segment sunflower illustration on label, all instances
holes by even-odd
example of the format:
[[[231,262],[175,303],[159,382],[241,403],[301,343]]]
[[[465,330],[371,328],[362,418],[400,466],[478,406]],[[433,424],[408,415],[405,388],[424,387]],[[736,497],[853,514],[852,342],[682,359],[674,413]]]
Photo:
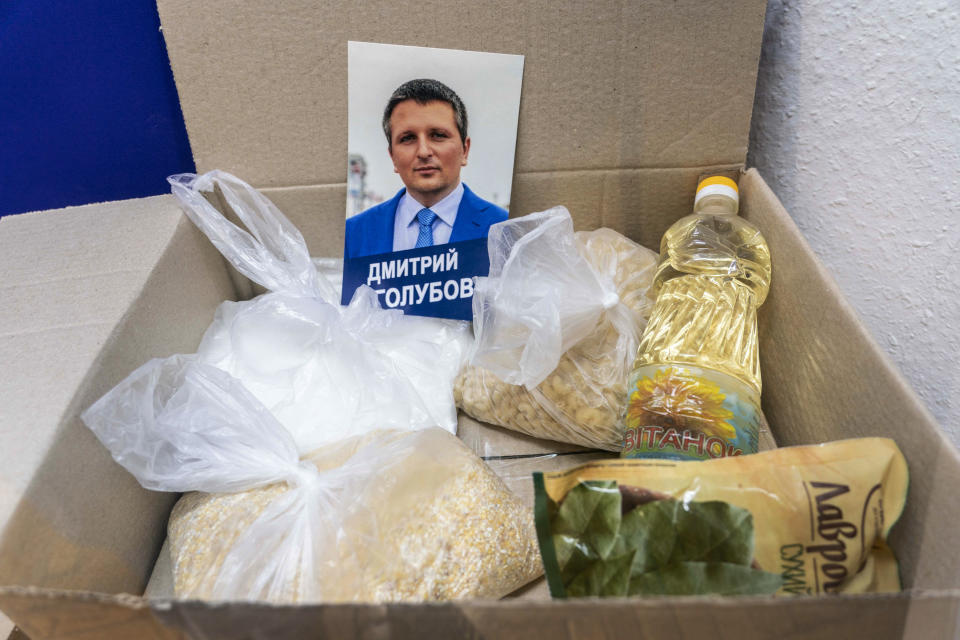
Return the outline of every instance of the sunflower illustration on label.
[[[629,387],[630,393],[624,418],[624,446],[622,457],[634,458],[697,459],[710,459],[756,452],[760,420],[759,397],[750,387],[734,377],[712,370],[674,364],[639,366],[631,375]]]

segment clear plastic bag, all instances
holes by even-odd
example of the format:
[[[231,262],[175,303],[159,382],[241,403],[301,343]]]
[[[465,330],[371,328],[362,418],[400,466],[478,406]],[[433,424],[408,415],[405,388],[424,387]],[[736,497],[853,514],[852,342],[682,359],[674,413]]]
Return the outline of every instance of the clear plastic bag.
[[[215,170],[199,176],[192,174],[179,174],[168,177],[172,192],[191,221],[204,233],[227,260],[242,274],[271,291],[297,296],[317,298],[334,304],[339,299],[333,286],[319,275],[300,232],[269,199],[248,184],[226,172]],[[203,193],[218,193],[249,231],[244,231],[225,218],[206,198]]]
[[[226,173],[214,171],[198,177],[189,173],[170,177],[173,192],[188,215],[238,271],[271,291],[250,301],[222,303],[196,354],[200,361],[224,370],[238,379],[290,430],[302,456],[326,443],[378,429],[410,430],[438,426],[456,433],[456,408],[452,395],[453,380],[465,359],[470,337],[467,323],[408,316],[397,310],[382,310],[372,289],[361,286],[347,307],[340,307],[338,288],[319,273],[299,232],[270,201],[246,183]],[[203,193],[217,190],[250,232],[238,228],[209,203]]]
[[[475,345],[470,365],[459,374],[454,389],[457,405],[474,418],[538,437],[609,450],[622,448],[622,434],[619,424],[626,398],[626,383],[642,332],[654,301],[649,293],[658,256],[610,229],[574,233],[568,210],[558,207],[491,226],[489,235],[490,275],[477,281],[474,297]]]
[[[168,528],[177,597],[284,602],[419,600],[504,596],[543,572],[531,514],[491,471],[453,435],[436,428],[413,432],[378,432],[351,438],[320,450],[307,461],[299,461],[294,441],[277,420],[236,380],[224,372],[199,362],[191,355],[147,362],[86,411],[81,417],[116,459],[146,487],[158,491],[200,491],[185,495],[175,508]]]

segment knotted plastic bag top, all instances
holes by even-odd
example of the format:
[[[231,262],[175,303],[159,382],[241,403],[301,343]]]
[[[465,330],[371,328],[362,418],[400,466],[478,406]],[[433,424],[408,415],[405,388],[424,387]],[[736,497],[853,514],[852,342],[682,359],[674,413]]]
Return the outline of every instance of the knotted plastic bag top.
[[[236,380],[224,372],[196,361],[195,357],[178,355],[163,360],[154,359],[139,368],[82,414],[82,419],[117,461],[146,488],[159,491],[221,493],[243,492],[282,483],[290,489],[268,503],[261,515],[224,550],[225,558],[206,579],[212,584],[211,597],[230,600],[315,601],[323,597],[315,563],[336,540],[344,510],[352,503],[353,488],[360,479],[376,475],[392,452],[381,447],[354,456],[353,462],[320,472],[311,462],[300,462],[294,442],[281,424]]]
[[[274,599],[283,598],[291,575],[302,575],[297,588],[305,598],[314,595],[312,557],[327,529],[313,524],[337,506],[324,496],[334,486],[318,478],[318,471],[308,463],[301,466],[294,441],[282,426],[240,383],[224,372],[195,361],[194,356],[174,356],[164,360],[154,359],[139,368],[82,414],[82,419],[115,458],[146,488],[159,491],[241,492],[284,482],[292,487],[283,500],[273,503],[226,555],[224,577],[214,592],[223,599]],[[265,564],[253,563],[254,558],[265,558]],[[247,571],[253,565],[259,566],[254,573]]]
[[[617,329],[625,344],[636,344],[639,336],[632,312],[621,303],[614,280],[616,261],[596,265],[584,258],[568,211],[563,206],[492,225],[488,237],[490,264],[489,278],[478,278],[473,300],[475,344],[471,365],[483,367],[507,383],[535,388],[557,367],[563,354],[593,331],[604,313]]]
[[[453,435],[436,428],[407,433],[382,431],[344,440],[318,451],[312,459],[300,461],[292,438],[272,415],[235,378],[190,356],[174,356],[144,364],[82,414],[82,419],[111,453],[144,487],[158,491],[203,492],[186,496],[188,514],[178,507],[180,521],[171,520],[171,552],[179,597],[282,602],[306,602],[503,596],[535,577],[541,569],[530,512],[475,455]],[[209,520],[188,522],[205,511]]]
[[[477,282],[474,304],[476,343],[471,366],[465,367],[455,381],[454,396],[459,407],[474,418],[542,438],[611,450],[620,450],[623,439],[621,420],[627,397],[626,385],[639,340],[655,301],[650,294],[658,255],[610,229],[574,232],[568,213],[562,207],[493,225],[489,237],[491,264],[490,277]]]

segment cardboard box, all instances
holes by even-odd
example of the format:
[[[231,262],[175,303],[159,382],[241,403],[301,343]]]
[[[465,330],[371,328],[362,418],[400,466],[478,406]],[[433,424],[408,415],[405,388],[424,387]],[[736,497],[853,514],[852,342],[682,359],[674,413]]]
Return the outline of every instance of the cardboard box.
[[[742,214],[763,229],[773,252],[774,277],[770,296],[759,314],[765,414],[781,446],[869,435],[894,437],[909,461],[912,481],[907,507],[892,536],[906,591],[895,595],[818,598],[663,598],[553,602],[530,598],[434,604],[273,606],[249,603],[211,603],[141,598],[158,556],[173,496],[145,491],[111,458],[79,420],[79,413],[148,358],[194,351],[219,301],[251,294],[167,196],[10,217],[0,221],[0,405],[0,608],[33,638],[435,637],[516,638],[716,637],[953,637],[960,628],[960,557],[951,544],[960,509],[952,494],[960,482],[960,457],[909,387],[872,340],[762,178],[752,169],[741,176]],[[579,228],[610,226],[653,248],[670,222],[689,212],[697,176],[708,170],[739,171],[744,165],[766,0],[740,0],[724,4],[613,0],[562,7],[542,0],[524,3],[316,3],[298,0],[283,5],[225,2],[197,6],[182,0],[160,0],[160,14],[197,167],[230,170],[264,190],[303,232],[315,256],[336,256],[342,251],[346,141],[346,43],[348,39],[525,54],[526,58],[512,206],[515,215],[565,203]],[[524,475],[502,461],[503,455],[584,455],[463,419],[461,436],[513,482]]]

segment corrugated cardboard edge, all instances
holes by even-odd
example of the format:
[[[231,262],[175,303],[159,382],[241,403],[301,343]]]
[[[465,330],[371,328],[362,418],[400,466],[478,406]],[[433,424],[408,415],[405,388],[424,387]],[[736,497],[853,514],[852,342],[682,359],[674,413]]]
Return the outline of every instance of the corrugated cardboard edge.
[[[634,637],[666,637],[695,640],[717,636],[724,629],[741,640],[788,637],[794,640],[832,638],[917,639],[954,638],[960,629],[960,590],[814,598],[702,598],[593,599],[537,602],[521,601],[474,601],[451,603],[371,605],[355,604],[290,606],[244,603],[212,603],[168,600],[148,601],[140,597],[0,586],[0,605],[14,616],[31,638],[128,638],[170,640],[189,637],[210,639],[246,637],[285,638],[494,638],[525,640],[532,638],[568,639],[589,637],[601,640]]]
[[[13,627],[11,631],[7,640],[30,640],[22,630],[18,627]]]
[[[0,606],[32,640],[42,640],[46,638],[93,640],[97,638],[151,640],[176,640],[189,637],[183,633],[166,627],[155,618],[147,601],[142,598],[125,594],[109,595],[99,593],[42,589],[26,587],[0,587]]]
[[[952,637],[957,630],[957,616],[960,609],[960,590],[952,593],[795,599],[751,598],[707,598],[591,599],[576,601],[473,601],[458,603],[284,607],[244,605],[226,608],[200,603],[170,603],[169,615],[154,607],[155,614],[166,624],[183,629],[200,630],[206,638],[228,638],[241,629],[253,636],[271,637],[390,638],[502,638],[510,640],[588,638],[618,640],[628,637],[668,637],[689,640],[717,637],[717,629],[727,629],[743,640],[758,638],[821,638],[830,633],[833,637],[912,638]],[[290,624],[295,610],[297,622]]]
[[[888,357],[875,342],[781,204],[754,168],[742,175],[743,216],[757,224],[767,237],[773,258],[773,282],[769,298],[759,312],[761,366],[764,378],[763,409],[781,445],[812,444],[831,440],[831,425],[843,420],[846,437],[877,436],[893,438],[901,448],[910,466],[911,491],[902,517],[891,533],[891,544],[897,551],[904,584],[935,588],[953,588],[960,573],[960,556],[947,536],[934,537],[929,532],[955,530],[960,520],[960,506],[955,493],[960,484],[960,455]],[[778,262],[794,262],[790,270],[777,269]],[[823,371],[821,362],[833,361],[831,371]],[[916,495],[929,496],[925,502],[917,501]],[[791,242],[779,241],[788,234]]]

